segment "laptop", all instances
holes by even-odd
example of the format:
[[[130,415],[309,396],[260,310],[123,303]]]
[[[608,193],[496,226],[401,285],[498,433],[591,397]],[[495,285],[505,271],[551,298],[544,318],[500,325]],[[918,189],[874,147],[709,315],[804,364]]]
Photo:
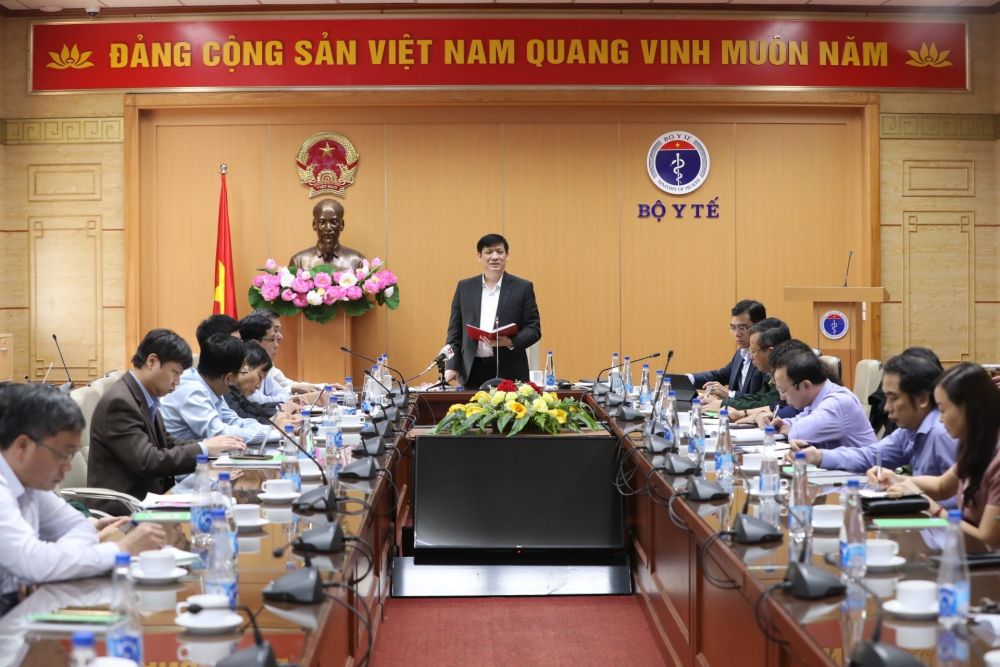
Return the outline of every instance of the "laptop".
[[[691,400],[699,395],[687,374],[678,374],[668,373],[664,376],[670,379],[672,390],[676,392],[677,401],[680,402],[690,404]]]

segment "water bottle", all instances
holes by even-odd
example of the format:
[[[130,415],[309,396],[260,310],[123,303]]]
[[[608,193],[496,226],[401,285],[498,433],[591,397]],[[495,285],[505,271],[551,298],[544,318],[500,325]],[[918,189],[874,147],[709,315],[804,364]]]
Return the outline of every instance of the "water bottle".
[[[789,561],[807,562],[810,558],[810,548],[812,528],[812,506],[808,488],[807,465],[805,452],[799,451],[795,453],[788,517],[788,528],[790,540],[789,551]]]
[[[662,405],[665,390],[664,383],[664,374],[662,370],[656,370],[655,377],[655,381],[653,393],[657,400],[658,404],[653,406],[655,410],[659,410]]]
[[[73,633],[72,638],[72,646],[70,658],[70,663],[71,667],[89,667],[96,657],[94,633],[87,631],[78,631]]]
[[[961,510],[953,509],[948,511],[949,526],[947,527],[938,574],[938,600],[939,604],[938,619],[940,624],[949,629],[966,622],[969,611],[970,594],[969,571],[966,555],[964,534],[961,528],[962,518]]]
[[[231,549],[234,554],[238,554],[238,531],[233,508],[235,504],[230,473],[225,471],[219,473],[217,488],[219,503],[224,512],[224,523],[227,527],[231,544]]]
[[[293,488],[297,492],[301,490],[301,477],[299,469],[298,454],[298,450],[294,443],[294,425],[290,424],[285,424],[284,429],[289,438],[283,439],[283,452],[280,469],[280,478],[292,481]]]
[[[856,479],[850,479],[848,483],[845,498],[844,524],[841,530],[840,543],[841,567],[842,573],[845,579],[859,581],[863,578],[866,572],[866,552],[864,519],[860,493],[860,482]]]
[[[775,449],[775,430],[773,426],[766,426],[762,449],[762,459],[759,480],[759,492],[762,503],[765,499],[776,500],[779,492],[780,484],[780,474]]]
[[[354,392],[352,378],[349,376],[345,378],[345,387],[343,395],[342,408],[342,414],[351,415],[355,415],[357,406],[357,398]]]
[[[558,387],[556,380],[556,373],[554,363],[553,351],[548,351],[546,355],[546,362],[544,372],[544,389],[550,391],[555,391]]]
[[[693,398],[690,414],[690,435],[688,441],[688,458],[701,466],[704,455],[705,443],[705,433],[701,413],[701,401],[697,398]]]
[[[936,667],[967,667],[969,663],[969,644],[968,633],[955,628],[938,627],[936,638]]]
[[[311,419],[312,415],[310,407],[303,407],[300,412],[302,419],[300,430],[299,443],[303,450],[313,454],[315,446]]]
[[[192,551],[199,556],[199,561],[194,564],[194,569],[200,569],[207,562],[208,554],[208,546],[211,542],[212,524],[211,511],[215,504],[215,497],[211,487],[212,483],[209,472],[208,456],[204,455],[197,455],[196,464],[193,500],[190,514],[192,523],[190,527]]]
[[[676,391],[670,389],[667,393],[668,398],[670,426],[675,436],[675,441],[679,437],[680,431],[677,397]]]
[[[639,387],[639,404],[641,409],[650,409],[652,405],[652,395],[650,390],[649,375],[649,368],[648,364],[642,364],[641,377]]]
[[[134,599],[133,586],[130,575],[131,557],[129,553],[118,553],[116,557],[112,578],[111,610],[124,618],[108,630],[106,643],[108,655],[133,660],[139,665],[143,665],[143,637],[142,626]]]
[[[632,374],[630,365],[631,361],[630,356],[624,356],[622,366],[623,395],[627,397],[633,393],[634,388]]]
[[[328,404],[321,426],[323,435],[325,450],[324,458],[326,475],[331,484],[335,482],[340,468],[341,452],[343,445],[343,437],[340,422],[340,412],[336,399],[332,398]]]
[[[213,511],[213,541],[208,565],[204,581],[204,593],[225,595],[229,601],[230,608],[235,610],[238,602],[238,579],[235,555],[232,550],[226,527],[224,509],[218,508]]]
[[[619,353],[614,351],[611,356],[611,366],[608,377],[609,389],[609,393],[617,394],[621,394],[621,373]]]
[[[719,482],[729,482],[733,479],[734,473],[733,445],[729,426],[728,409],[722,408],[720,411],[720,431],[718,437],[715,455],[716,477]]]

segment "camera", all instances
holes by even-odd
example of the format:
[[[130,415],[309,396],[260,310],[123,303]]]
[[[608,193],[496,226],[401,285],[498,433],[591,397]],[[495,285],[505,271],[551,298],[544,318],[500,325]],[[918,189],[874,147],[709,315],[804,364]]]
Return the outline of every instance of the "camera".
[[[100,13],[102,7],[95,5],[89,5],[85,7],[86,14],[91,18],[96,18]]]

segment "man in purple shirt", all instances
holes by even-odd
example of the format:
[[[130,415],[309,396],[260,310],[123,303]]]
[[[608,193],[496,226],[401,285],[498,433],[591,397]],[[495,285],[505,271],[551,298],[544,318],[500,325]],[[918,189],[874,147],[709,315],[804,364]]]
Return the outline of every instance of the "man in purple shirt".
[[[822,363],[816,355],[809,351],[799,349],[776,357],[772,352],[772,368],[775,385],[780,397],[793,407],[802,411],[796,416],[785,419],[777,418],[771,422],[776,429],[787,436],[789,440],[800,440],[819,448],[830,449],[841,446],[860,447],[876,443],[876,437],[857,397],[849,390],[827,379]]]
[[[811,447],[804,449],[807,461],[822,468],[868,473],[873,482],[892,483],[897,477],[891,470],[906,465],[911,466],[913,475],[941,475],[953,465],[956,459],[957,441],[950,437],[942,424],[933,394],[934,386],[943,369],[936,355],[926,348],[910,348],[891,358],[884,364],[882,384],[887,415],[899,428],[874,445],[863,447],[840,447],[829,451]],[[877,467],[879,455],[881,453],[881,468]]]

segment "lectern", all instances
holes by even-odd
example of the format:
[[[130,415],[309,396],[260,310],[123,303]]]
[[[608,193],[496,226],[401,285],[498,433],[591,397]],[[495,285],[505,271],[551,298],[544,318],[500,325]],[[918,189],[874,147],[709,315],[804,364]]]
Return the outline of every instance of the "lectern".
[[[883,303],[888,297],[884,287],[799,287],[785,286],[785,301],[801,302],[805,301],[813,303],[814,330],[813,345],[828,354],[841,358],[842,380],[845,387],[852,388],[856,364],[862,359],[863,341],[863,328],[862,315],[865,303]]]

